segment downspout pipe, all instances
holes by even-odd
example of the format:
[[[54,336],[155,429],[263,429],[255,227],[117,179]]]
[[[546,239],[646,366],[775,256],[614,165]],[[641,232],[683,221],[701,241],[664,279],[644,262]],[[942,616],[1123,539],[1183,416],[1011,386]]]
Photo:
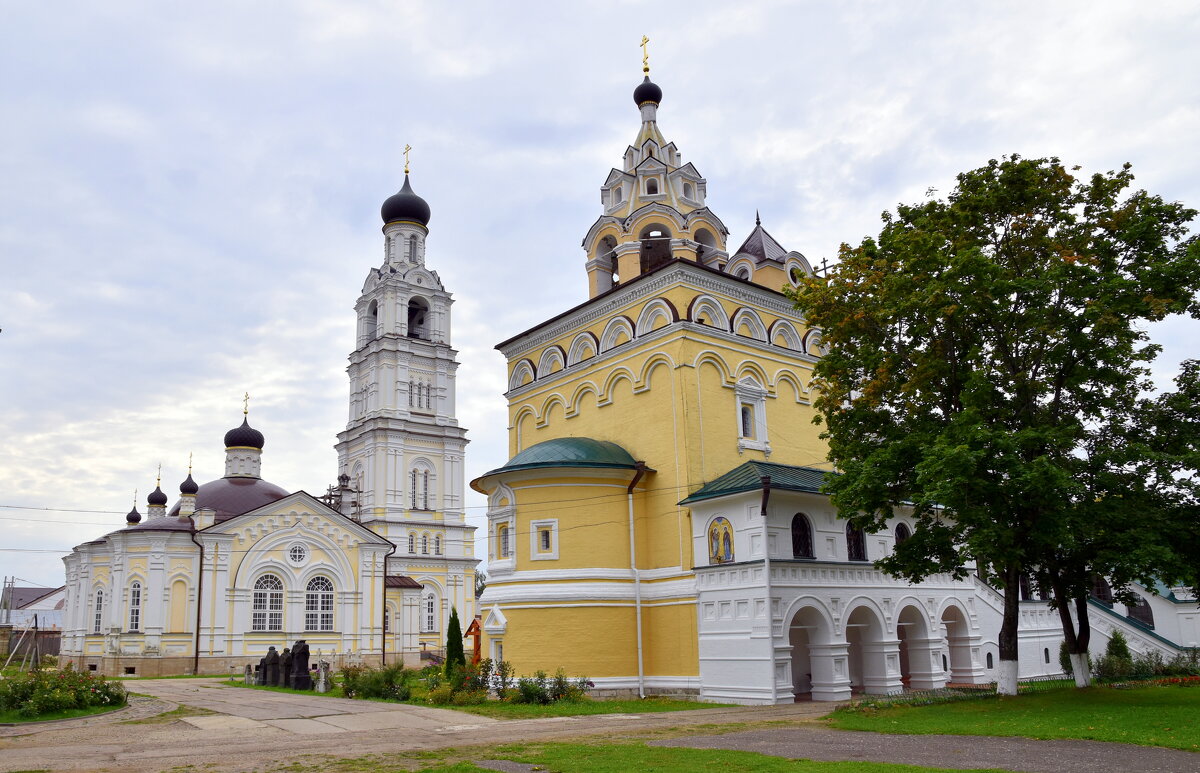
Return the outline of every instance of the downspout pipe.
[[[386,646],[388,634],[387,625],[386,591],[387,567],[388,559],[397,551],[397,545],[393,542],[389,551],[384,557],[383,566],[383,571],[381,581],[382,588],[381,601],[381,666],[386,666]]]
[[[191,540],[199,548],[199,570],[197,582],[196,609],[194,639],[193,675],[198,675],[198,667],[200,654],[201,620],[203,593],[203,584],[205,553],[204,545],[196,540],[195,518],[191,518],[192,527],[188,534]]]
[[[777,700],[778,687],[776,683],[776,659],[772,588],[769,549],[768,508],[771,491],[771,478],[768,474],[760,478],[762,489],[762,495],[760,507],[760,514],[762,518],[764,579],[766,598],[766,616],[768,624],[767,639],[769,650],[769,678],[771,703],[775,704]]]
[[[636,461],[634,475],[627,489],[630,561],[634,584],[637,658],[638,692],[640,698],[645,698],[643,640],[640,577],[636,555],[636,547],[633,494],[637,485],[648,469],[644,461]]]

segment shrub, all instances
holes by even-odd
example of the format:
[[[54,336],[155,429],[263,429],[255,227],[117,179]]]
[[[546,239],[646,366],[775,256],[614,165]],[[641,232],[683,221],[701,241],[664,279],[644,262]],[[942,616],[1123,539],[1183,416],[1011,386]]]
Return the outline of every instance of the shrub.
[[[428,700],[431,704],[440,705],[448,705],[453,701],[454,692],[450,685],[442,685],[438,687],[430,690],[428,696]]]
[[[463,668],[466,664],[461,627],[456,608],[452,606],[452,610],[447,628],[447,638],[445,668],[445,672],[448,678],[452,674],[455,668]]]
[[[399,663],[378,669],[361,666],[348,666],[341,670],[343,692],[346,697],[366,699],[381,699],[399,701],[408,700],[411,696],[411,689],[408,683],[414,673]]]
[[[548,687],[550,699],[553,702],[561,700],[567,697],[571,689],[571,682],[566,675],[564,670],[560,666],[557,670]]]
[[[1123,634],[1120,630],[1113,630],[1105,651],[1105,656],[1119,658],[1125,660],[1132,661],[1132,654],[1128,646],[1128,643]]]
[[[22,717],[31,718],[71,709],[81,709],[99,706],[119,706],[127,703],[127,696],[124,686],[88,672],[77,672],[69,665],[66,669],[25,673],[0,681],[0,710],[17,710]]]
[[[533,677],[522,677],[517,681],[515,702],[533,704],[549,704],[552,700],[548,687],[546,673],[541,670],[537,670]]]
[[[487,698],[487,693],[483,691],[467,690],[452,693],[451,703],[456,706],[477,705],[486,702]]]
[[[495,691],[499,697],[504,697],[513,685],[514,670],[510,662],[505,661],[501,661],[495,664],[495,674],[493,684]]]
[[[470,678],[467,680],[466,689],[473,691],[482,691],[486,694],[491,688],[492,684],[494,663],[490,658],[485,658],[473,667]]]

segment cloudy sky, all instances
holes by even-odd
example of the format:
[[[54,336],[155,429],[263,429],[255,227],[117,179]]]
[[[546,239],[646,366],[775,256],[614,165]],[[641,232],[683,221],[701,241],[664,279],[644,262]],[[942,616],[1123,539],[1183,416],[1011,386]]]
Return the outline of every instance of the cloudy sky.
[[[506,461],[503,363],[493,344],[586,298],[582,237],[600,212],[599,187],[639,128],[631,91],[640,79],[640,37],[650,36],[652,76],[665,92],[659,125],[708,179],[709,204],[741,243],[759,209],[765,225],[783,244],[817,261],[879,229],[880,211],[952,188],[954,175],[1003,154],[1054,155],[1091,173],[1133,162],[1138,186],[1200,207],[1200,12],[1193,2],[649,2],[439,3],[374,2],[20,3],[0,2],[0,573],[51,586],[62,583],[61,553],[121,525],[137,487],[140,511],[161,462],[164,490],[174,495],[193,451],[197,481],[223,474],[222,434],[240,421],[241,395],[251,392],[251,421],[267,435],[263,476],[283,486],[318,493],[337,475],[334,436],[347,420],[345,365],[354,335],[353,305],[368,270],[382,261],[379,204],[402,183],[402,146],[412,144],[413,184],[432,206],[427,262],[456,296],[453,341],[459,352],[459,420],[469,430],[468,473],[473,477]],[[1173,319],[1152,332],[1166,346],[1155,375],[1167,382],[1181,359],[1200,355],[1193,322]],[[484,502],[471,492],[468,517],[480,524]]]

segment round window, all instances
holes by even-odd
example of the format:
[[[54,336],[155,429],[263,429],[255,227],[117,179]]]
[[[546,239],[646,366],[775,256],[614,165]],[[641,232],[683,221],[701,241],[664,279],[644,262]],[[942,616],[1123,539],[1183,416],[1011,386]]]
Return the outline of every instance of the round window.
[[[304,545],[296,544],[290,547],[288,555],[292,563],[296,564],[300,564],[304,562],[307,556],[307,551]]]

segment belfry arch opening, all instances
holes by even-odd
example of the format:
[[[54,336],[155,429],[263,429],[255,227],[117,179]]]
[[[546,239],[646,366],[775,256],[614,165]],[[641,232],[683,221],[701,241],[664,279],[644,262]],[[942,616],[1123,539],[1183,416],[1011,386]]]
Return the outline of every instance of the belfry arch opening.
[[[608,278],[608,287],[601,287],[601,292],[617,285],[620,280],[618,269],[618,259],[616,254],[617,240],[611,235],[606,235],[601,240],[596,251],[596,258],[601,262],[603,275]]]
[[[694,238],[697,243],[696,254],[696,258],[697,262],[703,262],[707,256],[712,255],[717,249],[715,238],[711,231],[705,228],[698,228],[694,234]]]
[[[669,230],[661,224],[652,224],[646,226],[641,232],[639,238],[641,243],[640,250],[640,271],[644,274],[654,270],[672,259],[671,248],[671,235]]]
[[[408,337],[426,340],[430,340],[428,323],[429,319],[429,306],[422,298],[414,298],[409,301],[407,309],[407,320],[408,324],[407,331]]]

